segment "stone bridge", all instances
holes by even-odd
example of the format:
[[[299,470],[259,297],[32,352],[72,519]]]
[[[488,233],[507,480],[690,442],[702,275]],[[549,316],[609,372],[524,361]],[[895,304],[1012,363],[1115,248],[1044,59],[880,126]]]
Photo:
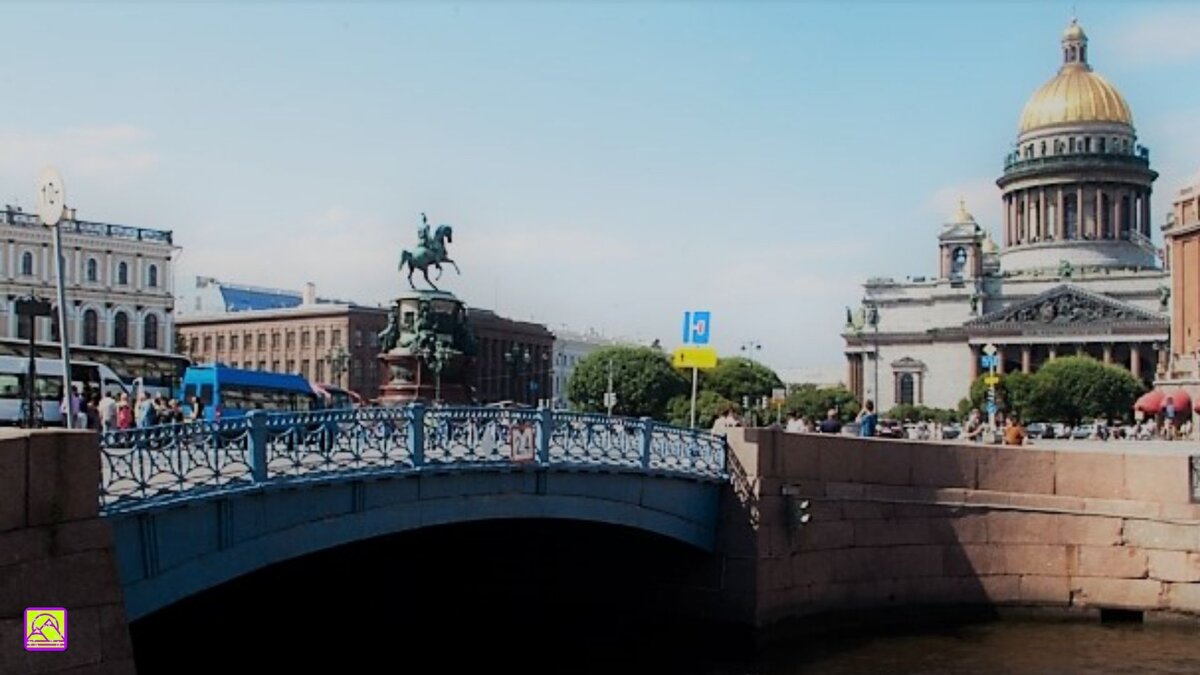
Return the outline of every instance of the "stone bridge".
[[[95,435],[84,432],[12,432],[0,445],[0,672],[51,671],[91,664],[113,673],[134,671],[127,623],[255,570],[343,544],[442,525],[502,519],[580,521],[649,533],[696,551],[669,574],[677,592],[659,596],[688,616],[716,619],[758,632],[771,627],[826,625],[806,618],[908,606],[1023,606],[1094,616],[1111,610],[1181,615],[1200,613],[1200,506],[1195,503],[1199,462],[1185,451],[1162,455],[933,443],[790,434],[764,429],[735,430],[728,441],[644,420],[544,411],[413,407],[295,414],[255,414],[244,419],[107,434],[97,453]],[[28,655],[18,649],[23,606],[67,606],[71,611],[72,647],[65,653]]]

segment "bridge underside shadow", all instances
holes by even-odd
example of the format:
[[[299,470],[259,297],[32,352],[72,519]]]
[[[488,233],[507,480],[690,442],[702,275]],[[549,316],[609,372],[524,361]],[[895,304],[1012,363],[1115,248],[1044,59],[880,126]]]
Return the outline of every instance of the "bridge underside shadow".
[[[360,665],[391,663],[373,672],[459,672],[464,666],[487,666],[489,671],[516,665],[520,672],[589,672],[605,663],[631,663],[641,654],[676,664],[696,656],[711,657],[719,625],[700,623],[691,606],[713,557],[695,547],[632,528],[562,520],[495,520],[420,529],[350,544],[273,565],[188,598],[131,624],[140,673],[171,672],[183,662],[200,669],[237,663],[239,668],[260,664],[276,668],[337,663],[341,673]]]
[[[471,471],[375,477],[344,476],[286,484],[275,483],[116,513],[110,517],[114,526],[119,568],[129,619],[134,621],[201,591],[221,585],[266,566],[359,541],[437,526],[495,520],[557,520],[616,525],[673,540],[700,552],[713,550],[720,484],[657,474],[610,472],[577,472],[539,469],[525,471]],[[396,579],[396,584],[423,583],[417,579]]]

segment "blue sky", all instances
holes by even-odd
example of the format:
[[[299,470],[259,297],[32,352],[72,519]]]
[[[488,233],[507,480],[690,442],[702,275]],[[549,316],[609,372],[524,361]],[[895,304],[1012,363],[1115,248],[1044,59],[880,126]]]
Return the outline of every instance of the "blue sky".
[[[0,61],[0,80],[9,98],[0,117],[0,197],[30,206],[38,167],[57,164],[79,217],[174,230],[181,246],[177,285],[198,274],[263,285],[297,288],[313,280],[323,295],[384,302],[404,283],[395,270],[400,248],[411,245],[421,211],[456,228],[451,251],[465,275],[443,281],[468,302],[513,316],[676,344],[683,310],[711,309],[716,345],[728,353],[749,339],[763,343],[762,358],[776,368],[840,371],[843,306],[857,304],[865,278],[935,273],[936,234],[961,194],[982,224],[998,230],[999,199],[995,184],[1025,99],[1058,68],[1058,39],[1070,16],[1070,3],[495,3],[248,4],[176,3],[5,5],[6,49]],[[1155,220],[1163,219],[1172,194],[1200,168],[1200,47],[1193,35],[1200,9],[1192,4],[1078,3],[1093,65],[1125,94],[1158,171]]]

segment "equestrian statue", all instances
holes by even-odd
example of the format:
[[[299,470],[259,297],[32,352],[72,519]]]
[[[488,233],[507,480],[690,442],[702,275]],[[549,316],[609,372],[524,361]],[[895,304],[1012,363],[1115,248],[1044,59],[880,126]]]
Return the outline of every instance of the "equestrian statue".
[[[444,224],[438,225],[432,236],[425,213],[421,213],[422,224],[418,231],[418,246],[411,251],[407,249],[402,250],[400,261],[398,268],[401,273],[408,266],[408,282],[415,291],[415,285],[412,278],[413,272],[419,269],[424,277],[426,283],[434,290],[440,290],[428,276],[429,267],[436,267],[438,274],[436,278],[440,280],[442,272],[441,263],[450,263],[458,274],[462,274],[455,262],[447,256],[445,243],[452,243],[452,226]]]

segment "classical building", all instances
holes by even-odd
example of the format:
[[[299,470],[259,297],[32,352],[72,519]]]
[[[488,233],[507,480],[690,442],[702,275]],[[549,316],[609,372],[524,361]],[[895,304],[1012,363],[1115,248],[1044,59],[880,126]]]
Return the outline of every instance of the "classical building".
[[[475,335],[477,351],[475,375],[475,396],[482,403],[509,401],[534,405],[552,395],[552,359],[555,337],[544,325],[530,322],[517,321],[498,316],[493,311],[468,307],[468,321]]]
[[[553,402],[556,407],[570,407],[572,403],[568,395],[567,387],[577,365],[585,357],[596,350],[606,346],[633,345],[633,341],[607,337],[593,330],[582,333],[563,329],[554,331],[554,342],[552,360]]]
[[[1006,157],[997,196],[1005,204],[1001,247],[962,205],[938,235],[939,266],[936,278],[868,279],[860,312],[848,312],[845,338],[849,386],[861,398],[874,399],[883,411],[901,402],[954,408],[979,374],[981,350],[988,344],[996,346],[1000,372],[1031,372],[1056,355],[1085,354],[1122,366],[1149,382],[1168,338],[1168,287],[1151,235],[1150,194],[1157,174],[1150,168],[1149,150],[1138,143],[1129,106],[1115,88],[1091,68],[1085,32],[1073,19],[1061,38],[1061,63],[1058,73],[1032,95],[1021,113],[1015,147]]]
[[[356,391],[368,398],[376,397],[384,372],[378,360],[379,349],[378,334],[386,325],[387,313],[384,309],[348,304],[316,303],[310,295],[309,302],[282,309],[256,309],[180,317],[179,331],[189,356],[198,363],[222,363],[232,367],[272,372],[300,374],[315,383],[333,383]]]
[[[127,379],[145,377],[148,384],[170,386],[177,382],[182,359],[173,356],[174,310],[172,257],[177,250],[171,232],[80,220],[71,208],[61,223],[69,337],[78,357],[102,362]],[[26,354],[30,331],[34,330],[40,355],[53,356],[58,352],[59,330],[52,232],[34,215],[6,205],[0,218],[0,354]],[[54,304],[53,316],[38,318],[32,323],[19,321],[15,309],[16,300],[33,294]]]
[[[1182,189],[1175,200],[1164,234],[1167,243],[1168,265],[1171,277],[1172,298],[1170,354],[1157,383],[1159,389],[1165,392],[1172,386],[1183,387],[1193,401],[1200,401],[1200,181]]]

